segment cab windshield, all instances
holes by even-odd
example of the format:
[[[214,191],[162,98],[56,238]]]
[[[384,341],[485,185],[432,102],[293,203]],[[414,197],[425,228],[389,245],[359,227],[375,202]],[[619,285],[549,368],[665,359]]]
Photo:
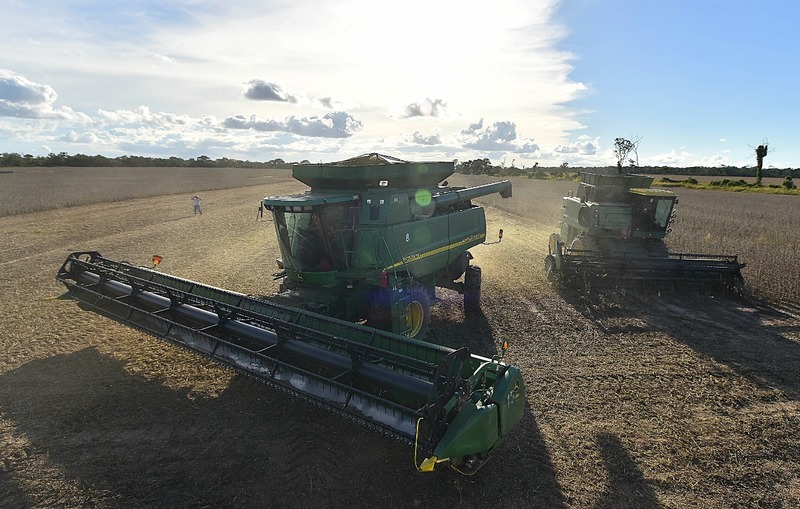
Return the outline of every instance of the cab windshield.
[[[641,232],[649,233],[664,232],[671,218],[671,214],[674,203],[674,198],[670,197],[659,197],[645,196],[635,203],[633,209],[633,228]]]
[[[295,271],[324,272],[322,271],[346,270],[350,262],[349,256],[354,238],[357,214],[352,214],[350,204],[344,203],[311,208],[303,211],[291,211],[286,208],[275,208],[273,212],[284,266]]]

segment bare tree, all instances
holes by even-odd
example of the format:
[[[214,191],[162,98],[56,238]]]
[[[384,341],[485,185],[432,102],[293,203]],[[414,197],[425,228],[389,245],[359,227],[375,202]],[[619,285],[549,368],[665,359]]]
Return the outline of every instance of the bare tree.
[[[768,144],[766,140],[755,149],[757,159],[756,176],[756,185],[761,185],[762,178],[763,160],[767,156],[768,151]]]
[[[627,160],[629,161],[629,166],[639,166],[638,155],[638,146],[642,138],[640,137],[630,140],[620,137],[615,139],[614,144],[615,147],[614,152],[617,159],[617,164],[618,172],[622,174],[623,161]],[[633,152],[634,158],[628,159],[628,156]]]

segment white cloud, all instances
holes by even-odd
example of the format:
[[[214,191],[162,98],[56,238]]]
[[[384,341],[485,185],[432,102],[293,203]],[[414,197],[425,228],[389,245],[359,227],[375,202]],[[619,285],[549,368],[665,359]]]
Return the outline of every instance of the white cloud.
[[[409,141],[414,144],[430,146],[434,145],[438,145],[442,143],[441,138],[439,134],[423,135],[419,131],[415,131],[411,136]]]
[[[554,152],[562,154],[576,154],[588,156],[597,154],[599,143],[598,139],[591,139],[587,136],[581,136],[578,140],[572,143],[564,145],[558,145],[553,148]]]
[[[278,83],[264,81],[257,79],[253,79],[248,82],[244,94],[246,98],[258,101],[269,101],[286,102],[295,104],[308,102],[305,95],[301,93],[285,91]]]
[[[424,117],[439,117],[448,116],[447,103],[441,99],[434,99],[426,98],[420,102],[411,103],[406,106],[401,118]]]
[[[335,110],[345,110],[349,109],[358,108],[358,104],[352,104],[334,97],[328,96],[325,96],[316,98],[312,101],[315,106],[321,108]]]
[[[540,145],[587,155],[594,141],[571,142],[571,131],[582,126],[565,104],[587,92],[587,85],[570,79],[572,54],[556,49],[566,30],[552,21],[559,0],[499,0],[493,3],[447,0],[436,2],[412,0],[397,4],[355,0],[349,3],[311,0],[221,3],[177,0],[166,6],[124,2],[86,13],[84,2],[45,0],[41,2],[15,2],[4,15],[8,25],[0,46],[7,67],[29,77],[47,76],[48,85],[24,84],[33,101],[0,104],[0,114],[10,118],[48,118],[58,123],[26,132],[25,145],[19,137],[0,144],[13,150],[46,143],[54,149],[70,151],[69,143],[89,143],[93,136],[109,150],[174,150],[176,156],[193,156],[197,147],[219,147],[218,157],[231,155],[233,150],[255,160],[274,150],[279,157],[316,159],[333,154],[397,150],[406,158],[433,153],[495,157],[500,152],[518,153],[517,161],[542,155]],[[461,118],[505,119],[461,130]],[[67,119],[91,122],[86,128],[67,125]],[[61,101],[86,114],[55,106],[57,97]],[[436,134],[427,132],[430,119],[436,119]],[[358,118],[347,112],[358,107]],[[409,98],[426,98],[409,104]]]
[[[116,125],[149,125],[155,127],[169,127],[177,125],[191,125],[200,123],[202,120],[195,119],[187,115],[180,115],[164,112],[152,113],[148,107],[141,106],[135,110],[118,110],[114,111],[98,110],[99,120]]]
[[[516,123],[508,121],[499,121],[485,127],[482,120],[469,126],[460,132],[460,141],[464,147],[477,150],[491,152],[507,152],[534,153],[539,151],[539,146],[532,140],[517,139]]]
[[[283,120],[269,119],[262,119],[255,115],[248,117],[239,115],[226,118],[223,122],[224,126],[230,129],[252,129],[258,131],[280,131],[305,136],[332,138],[347,138],[363,128],[362,123],[346,112],[339,111],[326,114],[322,116],[302,117],[290,116]]]
[[[174,64],[175,60],[172,58],[166,55],[160,54],[155,54],[154,57],[157,60],[164,63],[170,64]]]
[[[647,164],[655,166],[661,165],[672,166],[688,166],[692,160],[693,156],[692,153],[685,151],[682,146],[679,150],[673,149],[668,152],[654,155],[654,156],[647,157]]]
[[[60,137],[58,141],[80,144],[102,145],[103,141],[94,132],[86,131],[88,132],[79,133],[75,131],[71,131]]]
[[[8,70],[0,69],[0,116],[33,119],[59,119],[86,122],[90,120],[87,115],[75,112],[70,108],[64,106],[54,109],[54,104],[57,98],[57,93],[51,86],[30,81],[25,77]]]

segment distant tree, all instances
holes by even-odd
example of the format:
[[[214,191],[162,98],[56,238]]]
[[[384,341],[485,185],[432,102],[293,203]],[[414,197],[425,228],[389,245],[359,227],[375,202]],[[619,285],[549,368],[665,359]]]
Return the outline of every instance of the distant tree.
[[[199,156],[198,156],[194,165],[200,167],[210,167],[214,166],[214,160],[209,157],[205,155],[201,155]]]
[[[455,170],[459,173],[479,175],[477,174],[491,174],[492,165],[488,157],[483,159],[466,161],[457,165]]]
[[[624,161],[628,160],[630,167],[639,167],[638,152],[638,146],[642,138],[640,137],[630,140],[620,137],[615,139],[614,144],[614,152],[617,159],[617,168],[619,173],[622,173],[623,160]],[[628,159],[628,156],[633,153],[633,158]]]
[[[614,146],[615,146],[614,153],[617,160],[617,168],[619,173],[622,173],[622,162],[626,160],[629,154],[634,148],[633,141],[623,138],[619,137],[615,139]]]
[[[761,185],[762,178],[763,162],[764,158],[767,156],[768,150],[768,143],[765,141],[755,149],[757,159],[756,174],[756,184],[757,186]]]

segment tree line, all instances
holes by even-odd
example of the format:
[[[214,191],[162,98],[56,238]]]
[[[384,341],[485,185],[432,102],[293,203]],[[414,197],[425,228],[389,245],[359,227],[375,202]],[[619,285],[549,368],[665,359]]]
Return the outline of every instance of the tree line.
[[[542,167],[537,164],[527,168],[508,167],[493,165],[489,159],[478,159],[457,163],[455,172],[465,174],[482,174],[501,177],[517,176],[538,179],[568,179],[577,178],[580,172],[591,172],[604,171],[611,172],[618,171],[618,167],[614,166],[600,167],[571,167],[566,162],[557,167]],[[670,175],[735,177],[757,177],[757,169],[751,166],[737,167],[733,166],[711,167],[696,166],[688,167],[646,166],[627,166],[624,171],[642,174]],[[800,178],[800,168],[762,168],[761,173],[762,177],[783,178],[787,177]]]
[[[39,156],[29,154],[9,153],[0,153],[0,167],[180,167],[229,168],[290,168],[294,163],[279,158],[264,162],[224,158],[214,159],[204,155],[187,159],[172,157],[164,158],[126,155],[111,158],[100,155],[70,154],[62,152]],[[455,171],[464,174],[479,174],[502,177],[516,176],[538,179],[576,179],[580,171],[612,171],[616,167],[570,167],[566,162],[557,167],[540,167],[537,163],[528,168],[493,164],[488,158],[456,162]],[[748,166],[699,167],[631,166],[625,170],[643,174],[736,177],[749,177],[756,176],[756,169]],[[761,171],[763,177],[783,178],[788,177],[800,178],[800,168],[794,169],[764,168]],[[308,164],[309,160],[302,160],[300,164]]]
[[[0,167],[54,167],[58,166],[67,167],[192,167],[215,168],[290,168],[293,163],[287,163],[282,158],[264,162],[258,162],[225,158],[213,159],[204,155],[194,158],[185,159],[177,157],[164,158],[126,155],[113,158],[97,155],[76,154],[72,155],[63,152],[57,153],[51,153],[45,156],[34,156],[30,154],[8,153],[0,153]]]

